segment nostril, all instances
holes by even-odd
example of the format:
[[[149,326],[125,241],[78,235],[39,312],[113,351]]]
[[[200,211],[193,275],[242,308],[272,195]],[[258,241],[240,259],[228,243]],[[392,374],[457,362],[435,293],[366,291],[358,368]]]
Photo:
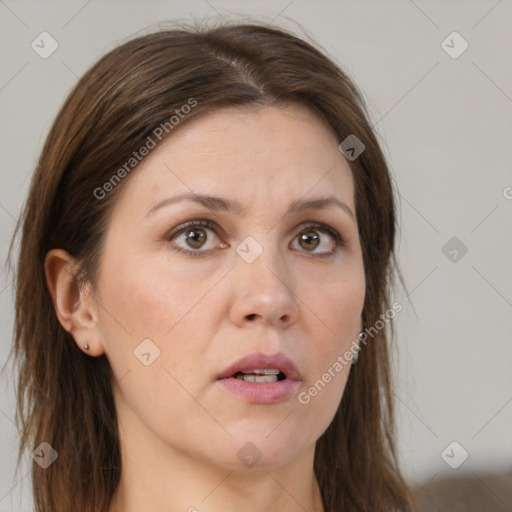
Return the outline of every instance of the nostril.
[[[256,315],[257,314],[249,314],[251,315],[247,315],[247,317],[249,320],[253,320]]]

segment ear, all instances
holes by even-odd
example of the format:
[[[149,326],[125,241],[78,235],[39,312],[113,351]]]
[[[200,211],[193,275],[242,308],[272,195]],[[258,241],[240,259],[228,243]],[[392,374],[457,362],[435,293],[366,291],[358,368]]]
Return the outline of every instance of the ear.
[[[45,257],[45,272],[47,284],[50,292],[57,317],[63,328],[70,333],[81,350],[91,356],[98,356],[104,353],[104,348],[99,333],[97,321],[98,320],[97,305],[91,293],[91,286],[87,285],[81,288],[74,277],[77,265],[74,259],[65,251],[61,249],[53,249]]]

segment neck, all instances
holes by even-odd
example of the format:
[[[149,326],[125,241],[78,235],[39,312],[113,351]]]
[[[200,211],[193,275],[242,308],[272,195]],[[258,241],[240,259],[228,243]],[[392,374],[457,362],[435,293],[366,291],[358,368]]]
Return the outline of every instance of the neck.
[[[110,508],[110,512],[134,512],[144,510],[155,512],[238,512],[242,510],[250,512],[294,512],[301,510],[312,512],[324,512],[320,489],[313,470],[314,445],[290,463],[274,468],[258,469],[258,466],[236,470],[219,467],[207,459],[200,459],[179,451],[174,447],[158,445],[146,435],[131,444],[130,439],[121,435],[122,459],[122,475]]]

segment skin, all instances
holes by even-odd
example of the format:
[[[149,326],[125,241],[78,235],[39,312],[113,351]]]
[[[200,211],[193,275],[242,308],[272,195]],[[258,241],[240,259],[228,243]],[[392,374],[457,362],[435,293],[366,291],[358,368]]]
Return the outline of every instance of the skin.
[[[216,381],[217,374],[239,357],[257,351],[271,354],[280,351],[293,360],[303,376],[299,392],[308,390],[351,345],[359,331],[365,291],[364,271],[356,219],[340,207],[332,206],[285,215],[292,200],[334,195],[355,213],[353,180],[349,164],[339,150],[337,137],[318,117],[301,105],[284,108],[223,109],[187,120],[141,162],[124,184],[110,220],[96,284],[78,290],[70,277],[76,262],[62,249],[51,251],[46,258],[46,272],[57,316],[81,349],[88,342],[90,357],[106,353],[112,368],[123,461],[121,479],[110,512],[150,510],[155,512],[272,511],[324,511],[313,469],[315,443],[329,425],[339,405],[350,369],[348,364],[305,406],[296,396],[268,405],[250,403],[223,390]],[[160,200],[188,191],[238,200],[247,211],[238,214],[212,210],[188,200],[147,212]],[[196,226],[207,239],[203,246],[190,245],[182,232],[170,240],[167,234],[181,223],[209,218],[217,227]],[[338,232],[345,242],[336,248],[331,234],[314,228],[321,241],[316,247],[300,241],[307,222],[322,222]],[[251,235],[264,250],[251,264],[243,260],[235,248]],[[134,356],[135,348],[148,337],[161,353],[148,367]],[[249,442],[256,446],[262,458],[250,468],[243,464],[236,453]],[[202,253],[197,258],[173,250],[172,245]]]

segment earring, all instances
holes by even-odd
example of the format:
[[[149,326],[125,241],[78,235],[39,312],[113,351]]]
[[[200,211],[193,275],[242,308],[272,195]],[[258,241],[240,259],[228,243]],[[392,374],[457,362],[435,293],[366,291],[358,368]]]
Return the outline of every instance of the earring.
[[[353,354],[352,362],[352,366],[355,366],[357,363],[359,356],[359,350],[356,350]]]
[[[84,344],[84,348],[87,352],[90,348],[90,347],[88,343],[87,342]]]

